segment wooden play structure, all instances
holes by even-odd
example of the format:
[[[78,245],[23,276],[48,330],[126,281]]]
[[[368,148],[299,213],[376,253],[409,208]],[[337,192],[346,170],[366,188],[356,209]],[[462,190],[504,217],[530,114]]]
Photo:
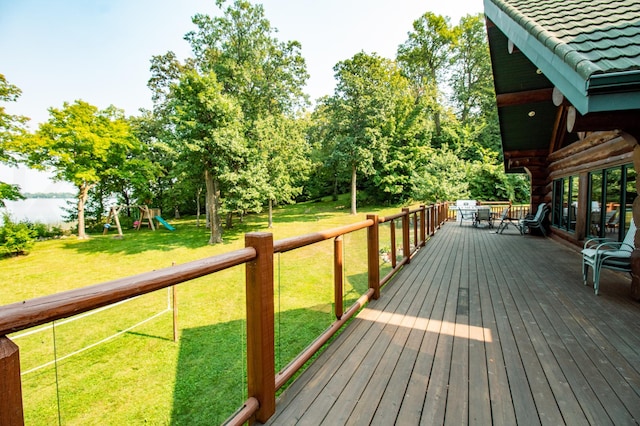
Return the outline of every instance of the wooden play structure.
[[[134,222],[134,227],[137,231],[144,225],[155,231],[156,227],[153,220],[153,217],[160,218],[160,209],[149,208],[147,205],[119,205],[111,207],[106,221],[104,226],[103,235],[108,233],[108,232],[112,226],[111,223],[114,222],[118,232],[118,237],[122,238],[123,236],[122,228],[119,219],[119,214],[121,210],[127,208],[134,209],[138,209],[139,213],[139,219]]]

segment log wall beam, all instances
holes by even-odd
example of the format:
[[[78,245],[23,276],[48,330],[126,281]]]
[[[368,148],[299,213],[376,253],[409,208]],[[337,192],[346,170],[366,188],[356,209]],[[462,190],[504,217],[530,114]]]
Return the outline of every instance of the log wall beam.
[[[499,94],[496,97],[498,107],[514,106],[532,103],[551,101],[553,97],[553,88],[546,88],[542,89],[516,92]]]
[[[598,132],[590,134],[588,137],[581,141],[575,142],[552,153],[550,153],[548,159],[552,163],[572,156],[590,149],[617,138],[620,136],[620,132],[616,131],[608,131],[604,132]]]

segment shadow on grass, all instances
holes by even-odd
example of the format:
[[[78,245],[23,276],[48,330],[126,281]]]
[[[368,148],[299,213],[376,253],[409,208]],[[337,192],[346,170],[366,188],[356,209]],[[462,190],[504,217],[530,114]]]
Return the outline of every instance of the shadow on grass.
[[[247,398],[246,369],[245,320],[237,320],[224,323],[181,330],[171,418],[171,425],[203,425],[220,424],[241,407]],[[285,311],[275,318],[276,370],[280,370],[322,333],[334,319],[331,305],[319,305],[308,308]]]

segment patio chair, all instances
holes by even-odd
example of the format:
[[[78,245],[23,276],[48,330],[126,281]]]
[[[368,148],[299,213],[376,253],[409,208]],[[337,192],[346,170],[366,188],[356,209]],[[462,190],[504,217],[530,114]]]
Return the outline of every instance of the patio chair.
[[[528,215],[523,219],[519,220],[520,231],[523,236],[528,228],[529,232],[533,229],[539,229],[546,238],[546,231],[543,223],[548,211],[548,209],[545,203],[541,203],[538,208],[535,216]]]
[[[473,226],[478,227],[483,221],[487,222],[489,228],[493,228],[493,218],[492,213],[490,207],[478,207],[477,211],[474,217]]]
[[[504,208],[501,214],[500,218],[500,222],[497,227],[496,232],[502,234],[505,229],[510,225],[514,226],[521,233],[520,225],[518,219],[509,217],[510,207],[511,206]]]
[[[474,212],[470,210],[464,210],[458,207],[458,211],[460,220],[460,226],[462,226],[462,222],[464,221],[468,221],[472,222],[473,225],[475,220]]]
[[[475,215],[477,202],[474,200],[457,200],[456,205],[458,213],[457,217],[460,221],[460,227],[463,221],[467,221],[473,224],[475,219]]]
[[[636,232],[636,227],[634,221],[632,220],[624,240],[620,242],[605,238],[593,238],[586,241],[582,253],[582,261],[583,283],[587,285],[588,268],[591,267],[593,271],[593,281],[594,293],[597,295],[599,291],[599,282],[601,270],[604,268],[625,272],[631,272],[631,254],[634,249],[634,240]]]

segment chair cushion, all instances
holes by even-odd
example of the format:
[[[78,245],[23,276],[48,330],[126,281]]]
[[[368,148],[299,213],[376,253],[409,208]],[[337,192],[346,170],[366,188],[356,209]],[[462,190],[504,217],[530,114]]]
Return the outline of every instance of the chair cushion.
[[[602,250],[591,249],[582,249],[582,253],[584,257],[594,258],[597,251],[600,254],[605,254],[609,257],[625,258],[629,258],[631,255],[631,251],[627,250],[614,250],[600,249]]]

